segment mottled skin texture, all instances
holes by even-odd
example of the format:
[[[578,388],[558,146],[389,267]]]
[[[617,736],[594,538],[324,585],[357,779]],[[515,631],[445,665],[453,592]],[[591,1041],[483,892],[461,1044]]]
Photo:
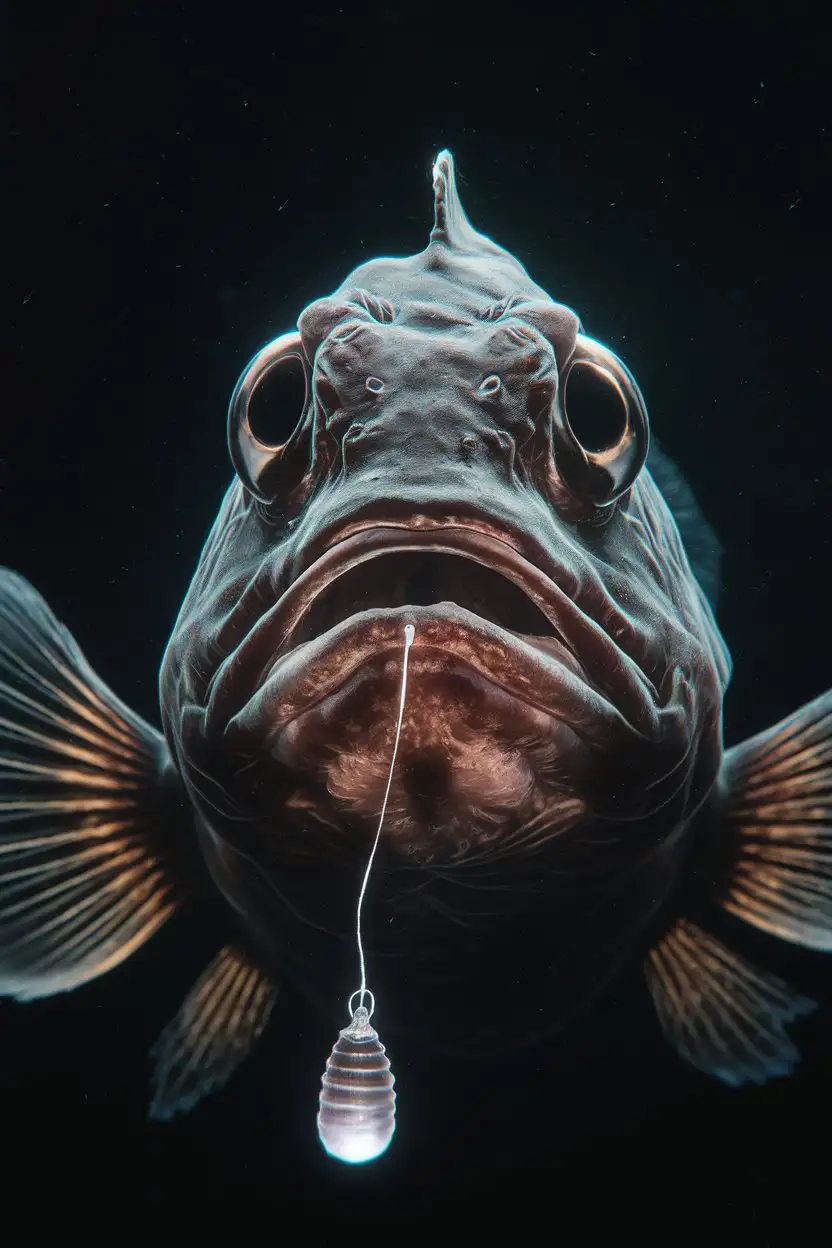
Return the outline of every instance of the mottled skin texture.
[[[633,950],[674,890],[690,821],[713,787],[721,761],[721,706],[730,664],[708,604],[691,571],[671,514],[646,468],[616,503],[602,507],[575,486],[553,436],[580,327],[574,312],[552,301],[512,256],[472,229],[458,204],[451,165],[444,156],[437,166],[436,226],[425,252],[363,265],[332,295],[305,309],[298,323],[310,379],[307,404],[287,446],[267,461],[256,492],[235,480],[213,526],[165,657],[160,688],[166,736],[200,816],[202,845],[211,873],[263,958],[336,1013],[356,983],[352,934],[358,885],[374,834],[391,760],[406,621],[416,625],[400,753],[365,920],[371,985],[384,1005],[385,1029],[399,1026],[464,1049],[501,1042],[494,997],[512,1008],[517,1029],[556,1026]]]

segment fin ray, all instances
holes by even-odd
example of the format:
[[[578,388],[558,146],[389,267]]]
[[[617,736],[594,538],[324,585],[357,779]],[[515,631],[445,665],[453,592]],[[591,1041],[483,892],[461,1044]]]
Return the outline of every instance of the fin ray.
[[[190,1109],[206,1094],[224,1085],[249,1052],[267,1025],[277,994],[277,986],[247,954],[232,944],[223,948],[195,983],[174,1018],[162,1032],[152,1052],[154,1093],[150,1109],[151,1118],[165,1120]]]
[[[28,581],[6,569],[0,569],[0,993],[26,1000],[70,990],[118,965],[161,927],[185,895],[173,860],[178,847],[170,817],[179,800],[164,738],[126,707],[97,677],[72,638]]]
[[[800,1055],[786,1032],[786,1025],[816,1008],[813,1000],[793,991],[785,981],[760,969],[688,919],[682,917],[650,952],[645,964],[647,983],[665,1036],[680,1055],[698,1069],[730,1085],[764,1082],[773,1077],[790,1074]]]
[[[719,900],[725,910],[772,936],[819,951],[832,952],[832,692],[825,693],[778,724],[726,753],[720,785],[725,805],[725,828],[737,840],[738,850],[729,881]]]

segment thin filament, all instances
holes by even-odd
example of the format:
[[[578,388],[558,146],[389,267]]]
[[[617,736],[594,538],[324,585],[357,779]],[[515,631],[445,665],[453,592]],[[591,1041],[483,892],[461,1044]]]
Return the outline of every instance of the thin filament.
[[[408,663],[408,653],[415,635],[415,628],[409,624],[405,626],[405,641],[399,711],[393,751],[388,779],[375,839],[368,860],[357,904],[356,933],[361,976],[359,1008],[364,1006],[364,999],[367,994],[365,960],[361,932],[361,918],[363,902],[371,870],[378,845],[390,793],[402,726],[406,694]]]

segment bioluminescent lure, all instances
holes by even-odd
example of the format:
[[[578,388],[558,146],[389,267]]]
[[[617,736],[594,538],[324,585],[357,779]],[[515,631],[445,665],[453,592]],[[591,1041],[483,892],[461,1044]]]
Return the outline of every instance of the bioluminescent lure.
[[[356,918],[356,936],[361,978],[360,988],[351,995],[348,1004],[352,1022],[342,1030],[329,1058],[322,1079],[317,1122],[319,1138],[327,1154],[339,1160],[353,1164],[373,1161],[388,1148],[395,1130],[395,1091],[390,1062],[370,1020],[375,1008],[375,998],[366,986],[366,970],[361,931],[362,907],[387,808],[402,726],[407,684],[408,653],[415,635],[415,628],[409,624],[405,626],[405,638],[399,712],[390,769],[375,839],[370,853],[358,899]],[[353,1012],[353,1002],[357,996],[360,1001]],[[365,1007],[365,997],[370,999],[370,1010]]]

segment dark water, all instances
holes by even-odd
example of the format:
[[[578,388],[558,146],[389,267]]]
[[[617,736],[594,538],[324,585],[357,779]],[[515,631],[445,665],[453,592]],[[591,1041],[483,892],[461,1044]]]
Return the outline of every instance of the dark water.
[[[613,21],[545,16],[515,4],[485,25],[394,4],[370,13],[279,15],[278,10],[79,3],[56,19],[18,2],[6,179],[14,219],[5,236],[11,308],[0,433],[0,560],[28,576],[72,630],[101,675],[138,711],[156,723],[155,678],[163,646],[230,472],[223,439],[227,396],[250,354],[364,258],[421,249],[431,221],[430,159],[442,145],[453,148],[471,221],[517,253],[543,287],[581,313],[587,332],[614,347],[638,377],[663,446],[681,464],[727,548],[721,620],[737,664],[725,716],[729,743],[766,726],[832,683],[827,606],[830,514],[832,115],[829,40],[798,13],[779,22],[758,13],[752,26],[699,13],[641,20],[632,8]],[[26,1007],[0,1002],[4,1214],[19,1210],[18,1243],[48,1226],[125,1237],[145,1214],[158,1241],[230,1225],[284,1243],[287,1224],[407,1234],[416,1215],[463,1220],[473,1234],[493,1215],[510,1213],[524,1243],[537,1213],[556,1242],[584,1242],[611,1230],[640,1229],[648,1242],[666,1242],[696,1223],[760,1243],[797,1242],[824,1226],[832,1084],[832,1003],[800,1029],[805,1061],[794,1079],[733,1093],[682,1067],[660,1038],[636,974],[568,1039],[500,1067],[432,1062],[406,1045],[394,1057],[401,1113],[395,1145],[377,1166],[348,1172],[322,1157],[314,1133],[319,1071],[334,1039],[303,1007],[283,1003],[255,1057],[225,1091],[172,1127],[146,1123],[146,1050],[214,949],[183,917],[119,971],[71,996]]]

